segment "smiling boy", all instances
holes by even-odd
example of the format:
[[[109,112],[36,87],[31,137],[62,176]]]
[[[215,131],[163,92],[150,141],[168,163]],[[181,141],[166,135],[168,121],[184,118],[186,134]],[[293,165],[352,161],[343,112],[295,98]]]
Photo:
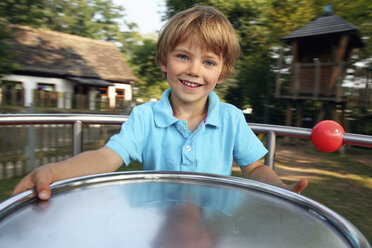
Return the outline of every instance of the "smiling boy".
[[[258,161],[268,152],[248,126],[241,111],[232,105],[220,102],[213,89],[232,73],[235,63],[241,52],[237,37],[231,24],[224,15],[213,7],[199,6],[181,12],[172,17],[162,30],[157,44],[157,58],[162,72],[166,75],[170,88],[164,92],[159,102],[150,102],[134,108],[128,120],[122,126],[120,133],[113,136],[103,148],[82,153],[65,161],[43,165],[30,173],[16,186],[13,193],[16,194],[35,187],[40,199],[48,199],[50,195],[49,183],[65,179],[85,175],[115,171],[123,164],[128,165],[133,159],[141,162],[146,170],[199,172],[226,175],[230,175],[234,158],[240,167],[245,177],[288,189],[297,192],[302,191],[307,185],[307,179],[302,179],[292,186],[285,185],[272,170]]]

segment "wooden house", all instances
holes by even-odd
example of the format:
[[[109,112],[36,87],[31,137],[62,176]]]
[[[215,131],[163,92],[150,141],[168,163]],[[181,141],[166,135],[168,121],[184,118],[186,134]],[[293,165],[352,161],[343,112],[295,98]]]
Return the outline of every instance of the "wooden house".
[[[96,40],[68,34],[42,29],[36,29],[26,26],[14,26],[14,37],[11,41],[13,51],[16,55],[15,61],[20,67],[10,75],[5,75],[1,79],[0,105],[4,105],[11,97],[26,107],[33,103],[39,105],[44,103],[51,107],[69,109],[75,109],[98,110],[104,102],[109,109],[131,102],[133,94],[133,85],[137,79],[125,61],[122,55],[114,43]]]
[[[328,12],[304,26],[283,37],[281,39],[291,47],[291,64],[285,71],[284,58],[282,53],[278,63],[279,69],[276,85],[276,98],[288,99],[287,125],[291,125],[292,116],[291,112],[294,102],[298,111],[297,121],[297,125],[301,125],[300,121],[302,117],[301,108],[302,101],[309,100],[326,102],[334,106],[337,104],[344,104],[346,100],[343,94],[342,85],[353,49],[363,47],[363,44],[361,40],[356,27],[338,16]],[[288,74],[287,80],[283,80]]]

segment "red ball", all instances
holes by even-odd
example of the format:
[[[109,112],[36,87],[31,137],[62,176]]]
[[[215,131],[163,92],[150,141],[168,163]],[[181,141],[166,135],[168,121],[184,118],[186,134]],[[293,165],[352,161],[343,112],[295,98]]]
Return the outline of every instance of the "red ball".
[[[345,132],[342,126],[338,123],[334,121],[330,120],[324,120],[315,125],[312,130],[311,135],[311,139],[314,146],[321,151],[326,152],[333,152],[339,149],[343,144],[343,139]]]

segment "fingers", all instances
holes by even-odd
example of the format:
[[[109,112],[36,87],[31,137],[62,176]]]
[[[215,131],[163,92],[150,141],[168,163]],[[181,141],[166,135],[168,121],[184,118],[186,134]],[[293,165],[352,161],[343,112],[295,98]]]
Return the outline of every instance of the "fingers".
[[[306,179],[300,179],[298,182],[293,185],[289,187],[290,190],[297,193],[300,193],[306,188],[308,184],[308,180]]]
[[[19,182],[15,187],[12,193],[12,196],[23,192],[27,190],[31,189],[35,186],[34,185],[31,180],[31,176],[29,175],[28,175]]]
[[[40,199],[45,200],[49,199],[51,194],[50,187],[49,185],[53,182],[52,178],[51,173],[48,167],[39,167],[24,178],[18,183],[13,191],[12,195],[18,194],[27,190],[34,188],[36,189],[37,195]]]
[[[42,177],[36,177],[35,179],[35,183],[37,192],[37,196],[42,200],[46,200],[50,198],[51,193],[50,186],[49,186],[51,182],[49,179],[50,178]]]
[[[52,177],[51,172],[48,166],[43,166],[45,167],[39,167],[39,168],[35,170],[35,172],[32,177],[34,183],[36,188],[38,197],[42,200],[47,200],[50,196],[51,195],[50,186],[49,186],[53,181]]]

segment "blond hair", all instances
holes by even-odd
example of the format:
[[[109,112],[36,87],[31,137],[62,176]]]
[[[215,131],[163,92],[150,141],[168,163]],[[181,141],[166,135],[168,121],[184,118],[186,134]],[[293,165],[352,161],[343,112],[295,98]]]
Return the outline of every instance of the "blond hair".
[[[223,79],[230,75],[234,69],[234,65],[241,53],[241,49],[235,32],[229,20],[219,11],[215,8],[210,6],[197,6],[178,13],[179,14],[174,15],[161,30],[157,45],[157,53],[156,58],[158,63],[167,66],[167,55],[181,42],[191,39],[191,42],[196,42],[203,49],[211,51],[223,58],[223,69],[219,78]]]

